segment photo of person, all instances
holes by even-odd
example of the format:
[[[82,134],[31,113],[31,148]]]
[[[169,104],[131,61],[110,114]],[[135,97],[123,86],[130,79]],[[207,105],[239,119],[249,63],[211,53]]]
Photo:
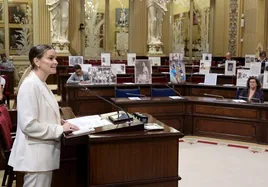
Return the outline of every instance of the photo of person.
[[[211,61],[207,60],[200,60],[199,71],[200,74],[205,74],[209,73],[211,65]]]
[[[9,4],[8,10],[9,14],[9,23],[15,23],[20,24],[18,23],[26,24],[26,19],[25,15],[26,15],[27,4]]]
[[[242,73],[240,71],[237,75],[238,80],[239,79],[242,79]]]
[[[135,66],[136,57],[136,53],[128,53],[127,56],[127,65],[130,66]]]
[[[202,60],[207,60],[211,62],[212,60],[212,54],[209,54],[206,53],[202,54]]]
[[[228,63],[228,71],[233,71],[233,63]]]
[[[111,81],[112,83],[116,83],[118,73],[119,74],[125,74],[126,72],[125,64],[111,64]]]
[[[256,59],[255,55],[245,55],[245,66],[246,68],[250,68],[250,64],[256,61]]]
[[[186,79],[185,68],[185,66],[183,62],[179,62],[171,61],[169,66],[170,72],[170,79],[171,83],[176,84],[181,83],[185,83]]]
[[[250,70],[240,69],[238,69],[237,72],[236,86],[241,86],[245,87],[247,83],[248,78],[250,74]]]
[[[161,66],[161,58],[159,57],[151,57],[147,58],[151,61],[152,66]]]
[[[180,62],[178,61],[183,62],[184,54],[182,53],[170,53],[169,58],[170,61]]]
[[[20,41],[22,41],[22,37],[23,37],[21,33],[24,31],[20,28],[10,28],[9,31],[9,38],[10,44],[9,48],[12,49],[17,49],[20,47],[18,46],[23,46],[24,44]]]
[[[90,73],[91,79],[93,84],[106,84],[115,83],[115,79],[114,81],[112,81],[111,76],[111,67],[96,66],[92,66],[89,71]]]
[[[73,65],[80,64],[78,65],[84,64],[83,56],[69,56],[69,66],[75,66]]]
[[[135,83],[140,84],[151,84],[152,82],[152,78],[151,74],[152,70],[150,61],[148,60],[136,60],[135,65]]]
[[[110,53],[101,53],[101,66],[110,66],[111,62],[110,64]]]
[[[116,8],[116,27],[128,27],[129,23],[129,9],[125,8]]]

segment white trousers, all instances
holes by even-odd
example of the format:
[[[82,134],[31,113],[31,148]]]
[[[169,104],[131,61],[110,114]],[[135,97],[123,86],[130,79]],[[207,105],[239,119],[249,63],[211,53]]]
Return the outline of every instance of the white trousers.
[[[24,182],[23,187],[51,187],[52,175],[53,172],[51,171],[47,171],[49,172],[34,172],[26,173],[24,177]]]

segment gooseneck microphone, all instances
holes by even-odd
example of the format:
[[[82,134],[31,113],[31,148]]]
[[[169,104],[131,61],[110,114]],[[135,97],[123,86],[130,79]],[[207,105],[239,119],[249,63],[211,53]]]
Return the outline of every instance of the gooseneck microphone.
[[[250,101],[254,102],[254,100],[258,102],[259,103],[261,103],[261,100],[258,98],[251,98]],[[242,96],[237,97],[240,99],[246,99],[246,101],[248,101],[248,97]]]
[[[127,93],[126,94],[126,95],[133,96],[142,97],[146,97],[146,95],[141,94]]]
[[[80,83],[80,90],[84,91],[97,97],[106,102],[110,104],[118,109],[117,114],[118,114],[117,119],[115,119],[111,116],[109,116],[109,119],[114,123],[133,122],[133,118],[129,116],[129,114],[121,107],[112,102],[105,98],[94,92],[88,88],[83,86],[82,87]],[[119,111],[119,110],[123,111],[124,113],[125,114],[120,116]]]
[[[173,88],[167,84],[166,85],[167,87],[171,89],[177,94],[181,97],[182,97],[180,93],[178,92]]]
[[[224,99],[224,97],[220,95],[216,95],[212,94],[204,93],[205,96],[207,96],[219,98]]]

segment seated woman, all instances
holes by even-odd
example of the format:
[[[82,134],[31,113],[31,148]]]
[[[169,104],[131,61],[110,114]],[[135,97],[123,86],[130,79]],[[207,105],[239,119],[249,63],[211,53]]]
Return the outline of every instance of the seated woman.
[[[67,83],[85,83],[85,81],[89,81],[89,76],[88,72],[84,71],[82,71],[82,69],[80,65],[79,64],[75,64],[77,65],[74,65],[73,70],[74,68],[74,73],[71,75],[67,81]]]
[[[258,102],[256,103],[264,102],[264,96],[263,91],[259,88],[261,88],[261,85],[259,81],[256,77],[251,76],[251,77],[248,78],[247,83],[247,88],[241,91],[239,95],[239,99],[245,99],[249,102]]]

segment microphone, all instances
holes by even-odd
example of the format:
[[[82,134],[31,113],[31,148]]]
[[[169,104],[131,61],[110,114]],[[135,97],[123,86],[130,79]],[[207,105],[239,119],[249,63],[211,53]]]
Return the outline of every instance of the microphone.
[[[129,116],[129,114],[121,107],[112,102],[105,98],[94,92],[88,88],[83,86],[82,87],[80,83],[80,90],[87,92],[95,96],[108,103],[112,105],[118,109],[117,114],[117,118],[114,118],[114,116],[110,116],[108,117],[114,124],[119,123],[128,122],[132,122],[133,120],[133,118]],[[125,113],[123,114],[119,115],[119,110],[123,111]]]
[[[261,100],[258,98],[252,98],[250,99],[254,101],[255,100],[257,100],[259,104],[260,102],[261,104]]]
[[[167,87],[171,89],[177,94],[181,97],[182,97],[180,93],[178,92],[173,88],[167,84],[166,85]]]
[[[127,93],[125,94],[127,95],[141,97],[146,97],[146,95],[141,94]]]
[[[219,98],[224,99],[224,97],[220,95],[216,95],[212,94],[204,93],[205,96],[207,96]]]

